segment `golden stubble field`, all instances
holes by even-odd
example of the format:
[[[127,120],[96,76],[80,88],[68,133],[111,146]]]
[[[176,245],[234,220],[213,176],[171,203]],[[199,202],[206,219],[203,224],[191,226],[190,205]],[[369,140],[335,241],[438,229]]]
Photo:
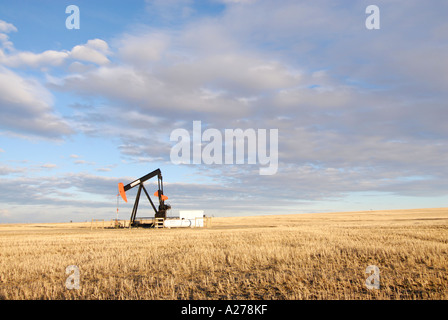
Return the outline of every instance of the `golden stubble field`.
[[[448,208],[430,209],[263,216],[230,218],[213,218],[211,228],[155,229],[90,229],[90,223],[0,225],[0,299],[196,299],[403,299],[448,299]],[[67,289],[66,280],[74,274],[66,274],[66,266],[75,265],[79,270],[80,289]],[[379,269],[379,289],[368,289],[366,268],[372,264]]]

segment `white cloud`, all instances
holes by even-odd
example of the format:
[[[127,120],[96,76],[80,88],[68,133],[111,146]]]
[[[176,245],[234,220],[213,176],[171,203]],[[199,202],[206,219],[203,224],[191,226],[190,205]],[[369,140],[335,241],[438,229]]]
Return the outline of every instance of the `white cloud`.
[[[162,33],[156,33],[148,31],[140,35],[134,35],[128,34],[124,35],[117,41],[118,53],[123,62],[139,67],[148,68],[152,62],[160,60],[169,44],[169,36]]]
[[[57,167],[57,165],[52,163],[46,163],[42,165],[41,164],[41,168],[48,169],[52,169]]]
[[[0,46],[6,49],[7,50],[12,50],[13,48],[13,44],[9,40],[7,33],[13,32],[17,32],[17,28],[13,25],[2,20],[0,20]],[[0,49],[0,59],[2,58],[3,54],[3,52],[1,48]]]
[[[1,166],[0,167],[0,176],[4,176],[16,173],[22,173],[26,171],[25,169],[21,168],[12,167],[8,165],[3,165]]]
[[[38,54],[30,52],[19,52],[7,55],[0,54],[0,63],[6,66],[14,68],[25,66],[34,68],[50,66],[60,66],[69,56],[69,52],[49,50]]]
[[[35,53],[27,51],[22,51],[16,50],[6,34],[0,33],[0,42],[5,49],[9,52],[7,53],[0,48],[0,63],[5,66],[13,68],[26,67],[35,68],[53,66],[60,66],[69,59],[76,60],[80,60],[72,62],[71,69],[74,71],[85,71],[90,68],[78,61],[94,63],[98,65],[104,65],[110,63],[110,61],[107,56],[111,54],[108,44],[104,40],[98,39],[93,39],[84,44],[73,47],[71,51],[61,50],[62,51],[48,50],[41,53]]]
[[[13,24],[5,22],[6,21],[0,20],[0,31],[1,33],[5,33],[16,32],[17,30],[17,29]]]
[[[91,162],[84,160],[77,160],[73,162],[76,164],[82,164],[91,165],[95,165],[95,162]]]
[[[109,63],[111,61],[107,57],[110,53],[109,47],[107,43],[103,40],[99,39],[94,39],[92,40],[88,40],[87,44],[82,45],[78,45],[74,47],[71,51],[70,56],[73,59],[89,62],[92,62],[99,65],[104,65]]]
[[[15,133],[29,134],[43,137],[54,138],[58,138],[72,133],[71,126],[59,116],[55,114],[52,108],[53,99],[51,93],[46,89],[36,80],[24,78],[13,72],[3,67],[0,67],[0,121],[3,131],[12,131]]]
[[[35,53],[27,51],[19,51],[15,49],[13,43],[9,39],[6,33],[17,31],[17,28],[13,25],[4,21],[0,20],[0,44],[6,51],[0,48],[0,63],[4,66],[15,68],[24,66],[33,68],[49,66],[60,66],[69,55],[69,53],[65,51],[48,50],[41,53]]]

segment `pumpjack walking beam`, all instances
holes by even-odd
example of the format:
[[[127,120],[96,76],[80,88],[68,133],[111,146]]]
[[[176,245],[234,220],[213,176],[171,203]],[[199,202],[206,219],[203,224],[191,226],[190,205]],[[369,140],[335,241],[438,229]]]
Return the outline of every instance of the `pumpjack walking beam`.
[[[123,183],[119,183],[118,186],[119,192],[124,201],[127,202],[126,191],[138,186],[137,196],[136,197],[131,215],[130,222],[130,226],[135,225],[135,220],[138,208],[141,191],[143,190],[151,205],[155,213],[155,218],[166,218],[166,211],[172,207],[164,202],[168,197],[163,194],[163,180],[162,175],[160,169],[157,169],[152,172],[124,186]],[[154,194],[159,200],[159,208],[157,209],[144,186],[144,182],[156,176],[158,177],[158,190]]]

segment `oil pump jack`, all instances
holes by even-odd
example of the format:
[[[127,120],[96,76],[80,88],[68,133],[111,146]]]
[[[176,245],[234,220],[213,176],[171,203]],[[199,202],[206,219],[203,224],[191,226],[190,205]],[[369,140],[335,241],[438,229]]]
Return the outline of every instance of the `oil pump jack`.
[[[143,225],[135,221],[141,193],[142,189],[143,190],[153,209],[155,213],[155,218],[161,218],[166,219],[166,211],[172,208],[169,204],[165,204],[165,200],[169,198],[163,194],[163,182],[162,175],[160,169],[157,169],[126,185],[122,183],[118,184],[119,193],[125,202],[127,202],[126,190],[127,191],[137,186],[138,186],[138,189],[130,219],[130,227],[139,226],[153,226],[152,224],[148,225]],[[156,176],[158,177],[158,190],[154,194],[159,200],[159,205],[157,210],[147,191],[144,186],[144,182]]]

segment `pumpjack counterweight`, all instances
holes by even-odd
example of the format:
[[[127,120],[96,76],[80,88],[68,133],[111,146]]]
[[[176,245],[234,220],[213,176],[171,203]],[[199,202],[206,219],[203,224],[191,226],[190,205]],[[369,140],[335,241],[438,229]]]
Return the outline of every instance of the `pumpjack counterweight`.
[[[142,224],[135,222],[140,198],[142,190],[143,190],[155,213],[155,218],[161,218],[166,219],[166,214],[167,210],[172,209],[170,205],[164,202],[169,198],[163,194],[163,180],[162,175],[160,169],[157,169],[152,172],[126,185],[123,185],[123,183],[119,183],[118,186],[119,192],[124,201],[127,202],[126,191],[138,186],[138,189],[130,219],[130,227],[137,226],[142,226]],[[158,178],[158,190],[154,194],[154,196],[158,197],[159,203],[158,209],[154,204],[145,187],[144,188],[144,183],[148,180],[157,176]]]

